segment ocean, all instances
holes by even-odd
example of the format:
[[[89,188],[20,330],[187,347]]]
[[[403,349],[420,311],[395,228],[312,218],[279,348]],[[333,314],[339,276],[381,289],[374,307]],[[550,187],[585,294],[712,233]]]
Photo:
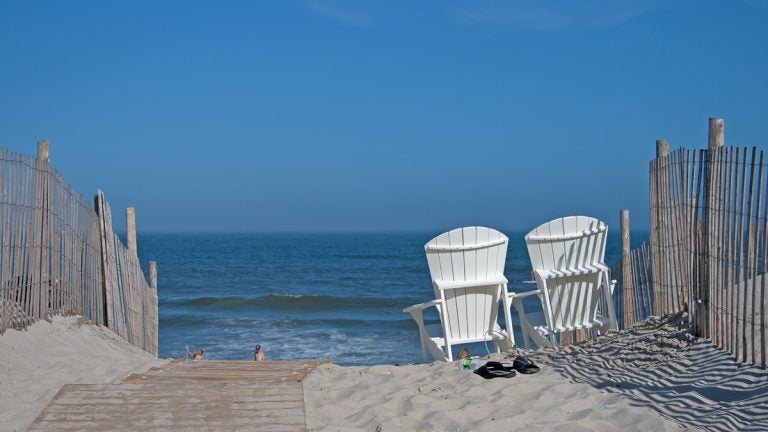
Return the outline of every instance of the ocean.
[[[339,365],[407,364],[422,362],[417,327],[409,314],[401,312],[404,307],[434,299],[423,245],[441,232],[356,233],[263,233],[241,234],[228,233],[182,234],[138,233],[138,253],[145,267],[148,260],[158,261],[159,332],[159,358],[186,358],[185,347],[204,349],[206,358],[213,360],[252,360],[254,346],[260,343],[268,360],[328,359]],[[505,271],[510,291],[528,291],[535,287],[521,282],[530,279],[530,266],[523,233],[505,232],[510,239]],[[612,265],[620,256],[620,237],[615,229],[609,235],[606,263]],[[475,344],[469,348],[473,355],[484,355],[492,345]],[[646,238],[648,233],[633,233],[633,246]],[[437,322],[437,314],[426,314],[428,321]],[[536,307],[538,302],[534,298],[526,310]],[[519,339],[519,327],[513,314],[514,325]]]

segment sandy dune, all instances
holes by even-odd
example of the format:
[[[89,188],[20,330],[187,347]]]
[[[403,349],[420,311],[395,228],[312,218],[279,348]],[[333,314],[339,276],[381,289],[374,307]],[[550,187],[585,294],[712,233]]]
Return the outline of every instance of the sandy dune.
[[[26,331],[7,330],[0,338],[0,431],[22,431],[29,425],[56,394],[64,383],[107,383],[118,381],[134,371],[145,370],[154,365],[162,363],[149,354],[129,344],[105,328],[85,323],[80,317],[54,317],[51,323],[44,321],[37,322]]]

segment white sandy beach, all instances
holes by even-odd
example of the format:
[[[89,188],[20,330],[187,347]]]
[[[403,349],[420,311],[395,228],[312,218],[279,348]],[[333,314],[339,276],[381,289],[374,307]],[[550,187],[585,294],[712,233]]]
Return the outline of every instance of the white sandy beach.
[[[588,385],[570,382],[553,369],[547,368],[535,375],[521,375],[508,379],[498,378],[487,380],[472,373],[457,370],[455,365],[436,364],[406,366],[379,366],[368,368],[342,368],[332,365],[325,365],[314,371],[305,382],[309,431],[568,431],[623,430],[654,431],[672,431],[680,429],[676,423],[665,419],[648,408],[634,407],[620,396],[597,390]]]
[[[768,430],[768,373],[758,368],[735,363],[732,357],[685,333],[682,317],[665,321],[651,320],[633,329],[572,347],[495,355],[496,360],[524,353],[543,368],[536,374],[486,380],[470,372],[459,370],[455,364],[438,363],[406,366],[342,367],[331,364],[321,365],[304,380],[307,423],[310,431],[581,431],[604,430],[668,431],[683,430]],[[8,330],[0,339],[0,430],[24,430],[65,383],[113,383],[130,374],[163,363],[97,326],[85,324],[70,316],[36,324],[27,331]]]
[[[320,366],[305,381],[306,407],[309,430],[316,431],[578,431],[611,430],[633,431],[710,430],[726,431],[741,430],[768,431],[768,372],[755,367],[736,363],[730,355],[714,348],[706,341],[694,338],[685,331],[684,317],[679,316],[664,321],[651,319],[629,331],[612,334],[577,346],[543,350],[533,353],[522,351],[495,356],[498,360],[524,354],[543,368],[536,374],[486,380],[474,374],[458,370],[455,364],[437,363],[422,365],[343,368],[333,365]]]

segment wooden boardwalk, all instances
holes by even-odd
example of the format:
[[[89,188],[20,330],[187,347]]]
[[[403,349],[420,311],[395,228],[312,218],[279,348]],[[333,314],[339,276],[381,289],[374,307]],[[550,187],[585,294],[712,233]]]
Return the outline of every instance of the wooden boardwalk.
[[[32,424],[27,431],[109,431],[132,430],[157,431],[307,431],[302,381],[311,370],[326,361],[276,361],[254,362],[208,361],[175,361],[163,367],[151,369],[145,373],[130,375],[119,384],[66,384]]]

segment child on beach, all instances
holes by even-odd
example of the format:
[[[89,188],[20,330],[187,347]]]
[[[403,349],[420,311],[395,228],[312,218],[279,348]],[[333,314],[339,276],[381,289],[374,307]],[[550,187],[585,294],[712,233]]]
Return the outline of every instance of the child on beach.
[[[264,361],[264,353],[262,349],[261,350],[261,345],[257,345],[255,346],[254,355],[254,361]]]
[[[458,353],[456,358],[457,360],[461,360],[469,356],[470,354],[468,349],[466,348],[462,348]]]
[[[200,360],[204,360],[204,352],[202,348],[200,348],[196,351],[194,353],[190,351],[188,344],[186,347],[186,351],[188,358],[194,361]]]

